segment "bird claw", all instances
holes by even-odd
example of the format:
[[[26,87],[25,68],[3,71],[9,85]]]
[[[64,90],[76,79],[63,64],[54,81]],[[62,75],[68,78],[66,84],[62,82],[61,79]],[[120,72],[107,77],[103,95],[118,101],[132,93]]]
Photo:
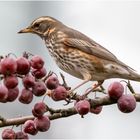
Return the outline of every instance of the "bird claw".
[[[66,84],[61,84],[61,86],[65,87],[65,89],[69,91],[70,89],[71,91],[71,87],[64,85]]]
[[[65,105],[64,103],[64,106],[69,105],[67,104],[74,102],[70,100],[72,99],[68,98],[70,99],[65,99],[66,103]]]
[[[77,94],[78,93],[74,93],[70,92],[70,94],[68,91],[68,98],[64,100],[68,103],[64,104],[65,105],[69,105],[67,104],[74,102],[70,100],[73,99]]]

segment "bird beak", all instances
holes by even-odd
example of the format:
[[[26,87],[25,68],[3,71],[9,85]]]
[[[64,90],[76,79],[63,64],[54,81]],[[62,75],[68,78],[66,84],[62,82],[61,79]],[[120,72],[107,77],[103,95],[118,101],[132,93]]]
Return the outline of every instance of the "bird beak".
[[[17,33],[29,33],[33,32],[31,28],[29,27],[26,28],[21,30]]]

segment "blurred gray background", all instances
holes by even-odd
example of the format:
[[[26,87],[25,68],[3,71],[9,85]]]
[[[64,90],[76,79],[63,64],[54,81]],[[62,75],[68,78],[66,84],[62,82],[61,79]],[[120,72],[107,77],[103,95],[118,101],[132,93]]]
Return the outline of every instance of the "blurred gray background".
[[[24,28],[30,24],[32,20],[36,19],[38,17],[46,15],[51,16],[61,21],[67,25],[81,31],[111,51],[121,60],[140,72],[140,1],[118,1],[113,2],[109,1],[101,1],[97,2],[91,1],[66,1],[68,2],[60,1],[45,1],[43,2],[0,2],[0,56],[9,53],[7,52],[12,52],[19,56],[25,51],[40,55],[45,59],[47,71],[52,70],[57,73],[62,72],[56,65],[49,55],[47,50],[44,44],[40,38],[34,35],[28,34],[20,35],[16,33],[21,29]],[[107,106],[103,108],[103,111],[98,115],[89,114],[83,119],[78,115],[67,118],[59,119],[51,122],[51,127],[48,132],[40,133],[35,137],[30,136],[30,138],[35,139],[76,139],[74,138],[80,139],[84,138],[85,139],[124,139],[140,139],[140,133],[139,135],[140,125],[140,107],[138,103],[135,111],[129,114],[123,114],[118,110],[116,105]],[[34,103],[42,99],[43,98],[34,98],[33,102],[29,105],[23,105],[17,101],[13,103],[4,104],[0,104],[0,115],[6,118],[10,118],[27,115],[31,115],[31,110]],[[69,75],[63,72],[69,85],[73,87],[82,81]],[[64,102],[55,103],[47,97],[45,101],[49,106],[57,108],[62,107]],[[140,93],[140,83],[132,82],[132,84],[136,91]],[[94,83],[90,82],[77,91],[82,93],[88,86],[90,86]],[[107,89],[108,86],[114,79],[110,80],[106,80],[104,85]],[[18,130],[21,128],[14,128]],[[2,131],[1,127],[0,131]]]

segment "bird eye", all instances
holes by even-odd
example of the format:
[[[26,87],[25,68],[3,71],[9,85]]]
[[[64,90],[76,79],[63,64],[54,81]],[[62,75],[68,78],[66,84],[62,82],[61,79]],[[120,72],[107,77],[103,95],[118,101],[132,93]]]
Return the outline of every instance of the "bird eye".
[[[38,28],[40,24],[39,23],[35,23],[37,24],[34,24],[34,28]]]

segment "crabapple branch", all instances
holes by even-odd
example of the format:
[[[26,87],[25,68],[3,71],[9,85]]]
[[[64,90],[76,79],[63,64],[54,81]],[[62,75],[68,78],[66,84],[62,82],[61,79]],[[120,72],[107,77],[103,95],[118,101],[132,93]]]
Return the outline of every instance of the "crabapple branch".
[[[29,120],[33,120],[34,118],[34,116],[24,116],[26,117],[21,117],[9,119],[5,119],[4,121],[0,121],[0,127],[10,126],[15,125],[17,126],[24,123],[25,121]]]
[[[54,113],[51,115],[49,115],[49,119],[52,120],[54,120],[60,118],[71,116],[77,114],[77,113],[74,107],[66,109],[60,109],[56,110],[52,109],[50,110]],[[9,119],[5,119],[2,121],[0,121],[0,127],[10,126],[14,125],[17,126],[21,124],[23,124],[28,120],[32,120],[36,117],[32,116],[23,116],[25,117],[21,117]]]
[[[77,114],[77,112],[73,106],[72,108],[64,109],[56,109],[56,110],[52,108],[49,108],[49,113],[50,111],[51,115],[49,115],[50,120],[54,120],[57,119],[71,116]],[[9,119],[4,119],[0,121],[0,127],[10,126],[14,125],[19,126],[17,125],[23,124],[28,120],[32,120],[36,117],[32,116],[23,116],[25,117],[21,117]],[[109,105],[117,103],[115,102],[117,101],[110,99],[110,97],[109,96],[105,96],[97,99],[88,99],[90,103],[92,109],[93,108],[99,106]],[[140,94],[134,94],[134,96],[137,102],[140,102]],[[77,98],[79,98],[78,96]]]
[[[104,96],[104,97],[96,99],[89,99],[89,101],[91,105],[92,108],[97,106],[101,106],[114,104],[117,103],[116,100],[109,99],[111,98],[108,96]],[[137,102],[140,102],[140,94],[134,94],[134,96]]]

